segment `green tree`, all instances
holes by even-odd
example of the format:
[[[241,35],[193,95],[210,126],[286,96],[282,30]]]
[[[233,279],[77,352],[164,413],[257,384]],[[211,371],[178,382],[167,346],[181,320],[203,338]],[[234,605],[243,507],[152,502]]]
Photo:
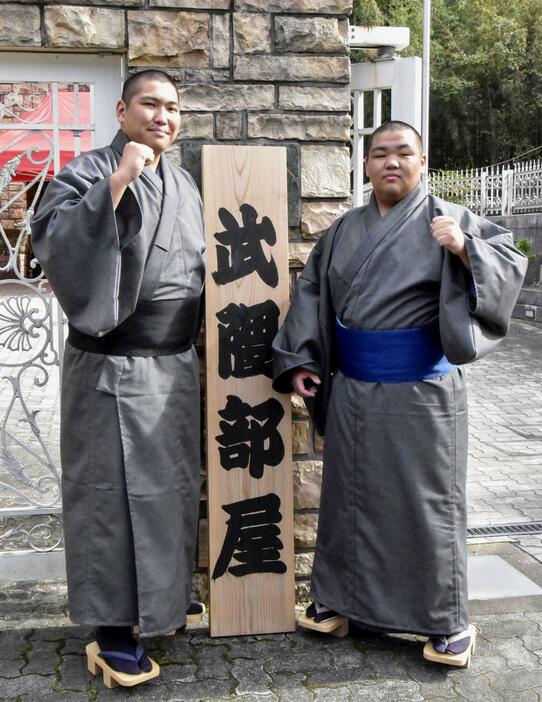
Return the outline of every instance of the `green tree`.
[[[478,166],[512,158],[518,154],[542,144],[542,23],[541,0],[432,0],[432,17],[430,132],[431,168],[456,168]],[[411,45],[402,55],[422,55],[423,0],[354,0],[354,24],[404,26],[411,28]]]

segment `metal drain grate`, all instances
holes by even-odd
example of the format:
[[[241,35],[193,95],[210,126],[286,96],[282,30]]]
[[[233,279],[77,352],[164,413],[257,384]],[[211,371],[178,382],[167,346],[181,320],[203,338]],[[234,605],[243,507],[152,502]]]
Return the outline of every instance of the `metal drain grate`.
[[[531,535],[542,534],[542,522],[530,522],[526,523],[508,524],[481,527],[475,527],[467,528],[467,537],[481,537],[523,535]]]

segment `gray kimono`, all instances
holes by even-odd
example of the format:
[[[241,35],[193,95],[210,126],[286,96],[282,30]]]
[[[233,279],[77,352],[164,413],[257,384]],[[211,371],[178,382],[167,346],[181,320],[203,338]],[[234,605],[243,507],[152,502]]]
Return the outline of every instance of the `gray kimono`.
[[[448,374],[417,382],[377,383],[354,380],[336,370],[335,317],[348,327],[375,330],[417,328],[439,319],[441,342],[449,361],[459,364],[471,361],[490,350],[507,332],[510,317],[526,268],[526,259],[513,247],[510,233],[460,207],[425,194],[421,184],[382,218],[373,198],[368,206],[350,210],[320,238],[299,280],[287,317],[274,342],[275,390],[290,392],[292,370],[303,366],[323,378],[315,403],[309,403],[317,425],[326,435],[318,536],[312,579],[312,595],[318,601],[363,626],[379,630],[413,632],[427,635],[455,633],[467,627],[466,531],[467,406],[464,373],[459,367]],[[472,273],[434,241],[430,231],[430,219],[439,214],[455,216],[465,234]]]
[[[61,451],[63,475],[63,505],[70,615],[77,623],[117,626],[139,624],[142,635],[154,635],[183,626],[190,599],[198,516],[200,477],[199,378],[198,363],[193,343],[199,324],[199,309],[204,277],[204,239],[201,201],[196,187],[189,175],[162,156],[157,174],[148,167],[128,188],[114,211],[108,178],[117,166],[128,138],[119,131],[111,146],[86,153],[70,162],[50,183],[32,225],[32,247],[71,324],[65,350],[62,383]]]

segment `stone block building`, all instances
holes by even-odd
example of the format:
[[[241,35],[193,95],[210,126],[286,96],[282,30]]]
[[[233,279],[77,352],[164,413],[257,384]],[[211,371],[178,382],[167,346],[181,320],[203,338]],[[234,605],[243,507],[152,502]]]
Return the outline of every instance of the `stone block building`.
[[[158,67],[170,73],[179,86],[182,115],[181,132],[171,154],[201,183],[200,156],[202,145],[219,143],[281,145],[287,148],[289,204],[290,261],[292,280],[303,266],[318,234],[350,205],[350,65],[347,36],[352,0],[11,0],[0,0],[0,57],[11,51],[33,51],[40,61],[47,61],[47,52],[123,53],[128,74],[149,67]],[[305,594],[311,569],[318,514],[322,443],[313,433],[302,401],[293,399],[296,574],[299,594]],[[205,597],[205,522],[202,518],[199,585],[201,594]]]

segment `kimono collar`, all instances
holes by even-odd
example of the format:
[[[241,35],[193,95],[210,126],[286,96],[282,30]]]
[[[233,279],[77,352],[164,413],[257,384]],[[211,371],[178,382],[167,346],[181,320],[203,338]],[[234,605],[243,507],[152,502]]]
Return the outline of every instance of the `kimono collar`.
[[[125,133],[120,129],[117,132],[110,145],[116,152],[122,155],[125,145],[130,141]]]
[[[380,244],[389,233],[405,225],[414,212],[426,199],[426,193],[425,184],[420,181],[412,191],[383,216],[380,215],[374,194],[371,194],[371,199],[367,208],[359,208],[352,212],[358,212],[353,219],[349,220],[347,226],[355,226],[360,233],[359,245],[340,274],[344,282],[351,285],[367,259]],[[337,306],[341,306],[338,301]]]

